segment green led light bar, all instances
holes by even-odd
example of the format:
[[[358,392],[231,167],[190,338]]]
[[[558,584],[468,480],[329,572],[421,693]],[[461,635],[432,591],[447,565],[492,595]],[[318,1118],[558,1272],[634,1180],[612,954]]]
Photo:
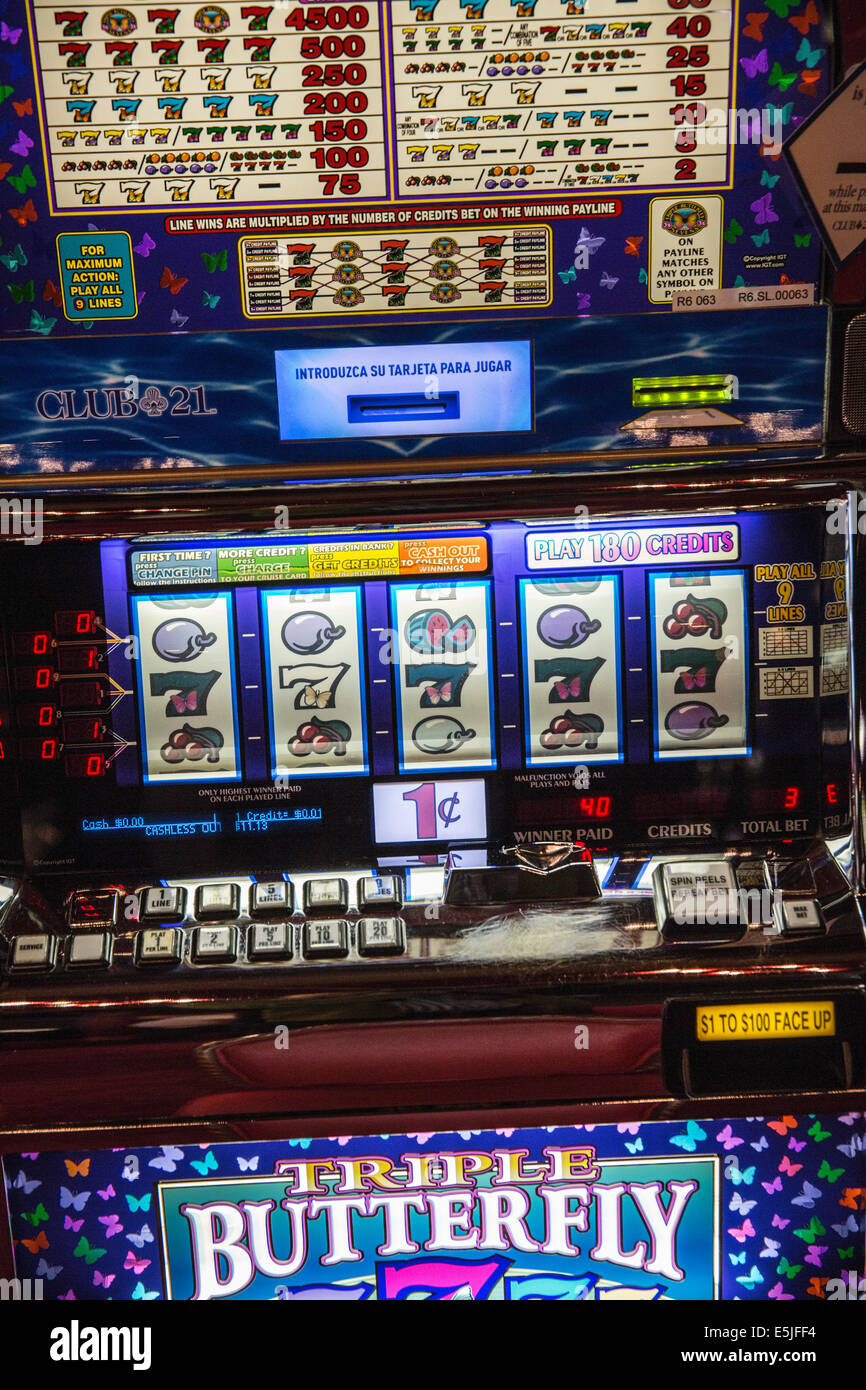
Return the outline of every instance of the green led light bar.
[[[709,374],[666,377],[633,378],[632,405],[643,407],[670,407],[690,405],[705,405],[729,402],[735,398],[736,378],[729,374]]]

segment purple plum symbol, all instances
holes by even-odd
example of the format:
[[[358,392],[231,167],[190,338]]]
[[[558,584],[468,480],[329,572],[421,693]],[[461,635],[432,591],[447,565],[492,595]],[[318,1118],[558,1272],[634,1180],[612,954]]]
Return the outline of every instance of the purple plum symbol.
[[[538,634],[546,645],[560,649],[574,648],[579,646],[591,635],[601,629],[600,620],[591,620],[583,609],[570,605],[557,605],[544,611],[539,618],[537,624]]]
[[[672,736],[683,741],[699,741],[709,736],[713,730],[720,728],[729,722],[727,715],[720,714],[708,703],[697,701],[688,701],[679,704],[670,709],[665,719],[665,727]]]
[[[315,611],[306,611],[291,616],[284,624],[282,630],[282,639],[284,644],[290,651],[299,655],[315,655],[326,651],[334,642],[345,634],[346,629],[342,626],[335,626],[326,615]]]
[[[216,634],[206,632],[200,623],[193,619],[187,617],[168,620],[162,623],[153,634],[152,641],[153,648],[157,655],[168,661],[177,663],[191,660],[197,657],[202,650],[215,644],[217,640]]]

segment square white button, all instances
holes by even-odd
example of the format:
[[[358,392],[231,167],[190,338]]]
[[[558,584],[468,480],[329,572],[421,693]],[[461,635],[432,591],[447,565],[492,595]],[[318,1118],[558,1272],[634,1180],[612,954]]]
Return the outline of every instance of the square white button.
[[[111,937],[109,933],[100,933],[86,934],[78,933],[68,938],[66,956],[68,965],[86,965],[107,964],[110,957],[111,943]]]

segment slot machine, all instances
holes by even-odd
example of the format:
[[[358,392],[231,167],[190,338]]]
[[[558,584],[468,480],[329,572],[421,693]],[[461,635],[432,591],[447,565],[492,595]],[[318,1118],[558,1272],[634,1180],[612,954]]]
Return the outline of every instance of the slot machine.
[[[861,774],[864,437],[863,257],[857,254],[858,147],[840,132],[839,102],[855,103],[866,40],[854,5],[774,0],[759,14],[734,0],[639,0],[626,16],[605,0],[393,0],[391,4],[53,9],[10,0],[0,46],[0,80],[12,108],[0,261],[9,275],[0,561],[4,663],[0,710],[0,1131],[9,1240],[0,1232],[2,1271],[17,1298],[139,1300],[852,1301],[863,1294],[866,1071]]]

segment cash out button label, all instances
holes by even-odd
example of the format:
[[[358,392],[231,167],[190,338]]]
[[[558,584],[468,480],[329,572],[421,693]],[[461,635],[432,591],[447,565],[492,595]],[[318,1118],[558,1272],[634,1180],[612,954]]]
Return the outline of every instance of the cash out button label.
[[[731,1041],[748,1041],[768,1039],[783,1040],[836,1036],[835,1004],[831,1001],[823,1000],[724,1006],[698,1007],[696,1011],[696,1034],[699,1041],[708,1042]]]

